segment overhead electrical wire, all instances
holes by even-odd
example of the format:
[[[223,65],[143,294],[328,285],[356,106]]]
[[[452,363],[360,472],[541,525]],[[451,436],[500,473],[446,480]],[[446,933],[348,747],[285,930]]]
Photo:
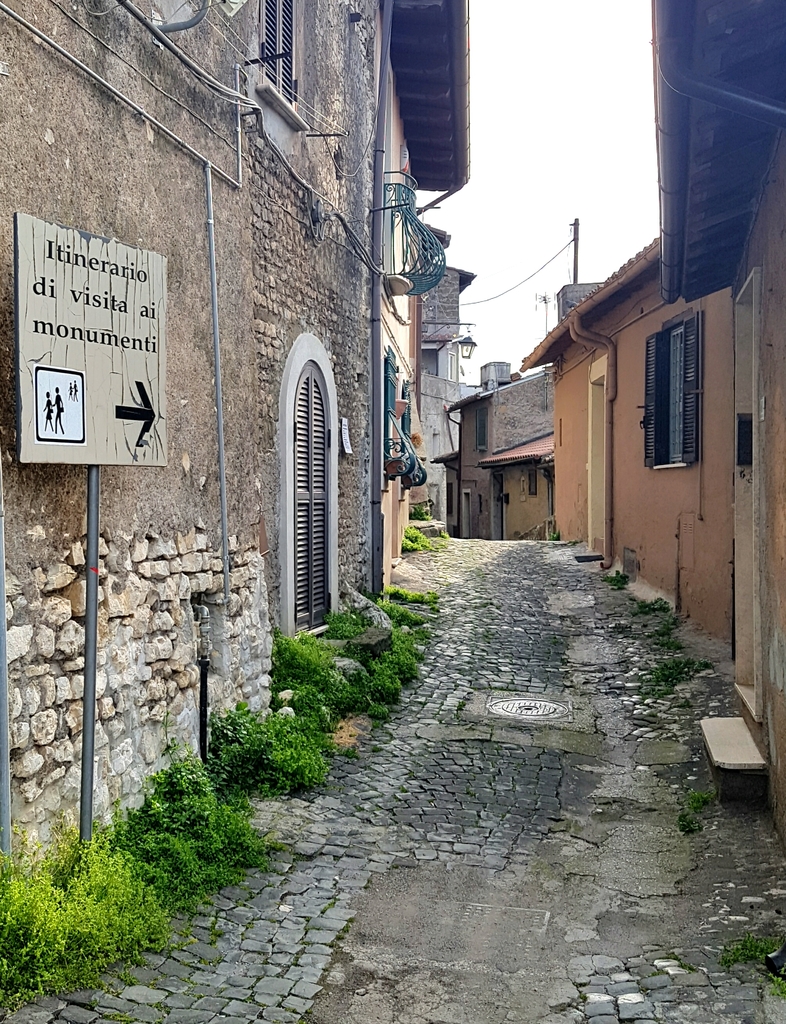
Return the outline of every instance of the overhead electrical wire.
[[[504,291],[481,300],[477,300],[469,302],[462,302],[462,308],[475,305],[482,304],[498,299],[514,291],[532,279],[562,254],[567,249],[574,243],[572,237],[563,247],[541,266],[535,271],[514,285]]]

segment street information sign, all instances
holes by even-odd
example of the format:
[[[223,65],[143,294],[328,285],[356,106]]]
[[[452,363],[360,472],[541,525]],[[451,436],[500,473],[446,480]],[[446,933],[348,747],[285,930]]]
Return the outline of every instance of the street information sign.
[[[21,462],[109,465],[165,466],[167,458],[165,374],[166,360],[166,258],[158,254],[19,213],[15,214],[15,251],[18,455]]]

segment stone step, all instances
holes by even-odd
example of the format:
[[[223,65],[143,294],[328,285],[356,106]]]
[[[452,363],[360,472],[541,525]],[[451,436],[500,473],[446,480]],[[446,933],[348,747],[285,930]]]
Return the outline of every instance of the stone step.
[[[737,718],[707,718],[701,720],[700,725],[719,797],[723,801],[762,801],[766,799],[767,789],[767,765],[744,719]]]

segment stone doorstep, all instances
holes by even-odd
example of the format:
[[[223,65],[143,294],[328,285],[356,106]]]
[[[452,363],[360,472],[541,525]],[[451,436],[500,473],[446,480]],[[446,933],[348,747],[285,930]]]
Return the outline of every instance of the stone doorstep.
[[[768,774],[766,762],[759,750],[745,720],[739,718],[707,718],[700,721],[705,747],[719,798],[723,802],[736,802],[740,801],[760,803],[767,800]]]

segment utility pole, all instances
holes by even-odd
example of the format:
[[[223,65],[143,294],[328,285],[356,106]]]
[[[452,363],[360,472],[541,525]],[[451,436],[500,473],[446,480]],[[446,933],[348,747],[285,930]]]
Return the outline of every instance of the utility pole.
[[[573,283],[578,284],[578,266],[579,244],[579,220],[577,217],[572,224],[573,234],[574,261],[573,262]]]

